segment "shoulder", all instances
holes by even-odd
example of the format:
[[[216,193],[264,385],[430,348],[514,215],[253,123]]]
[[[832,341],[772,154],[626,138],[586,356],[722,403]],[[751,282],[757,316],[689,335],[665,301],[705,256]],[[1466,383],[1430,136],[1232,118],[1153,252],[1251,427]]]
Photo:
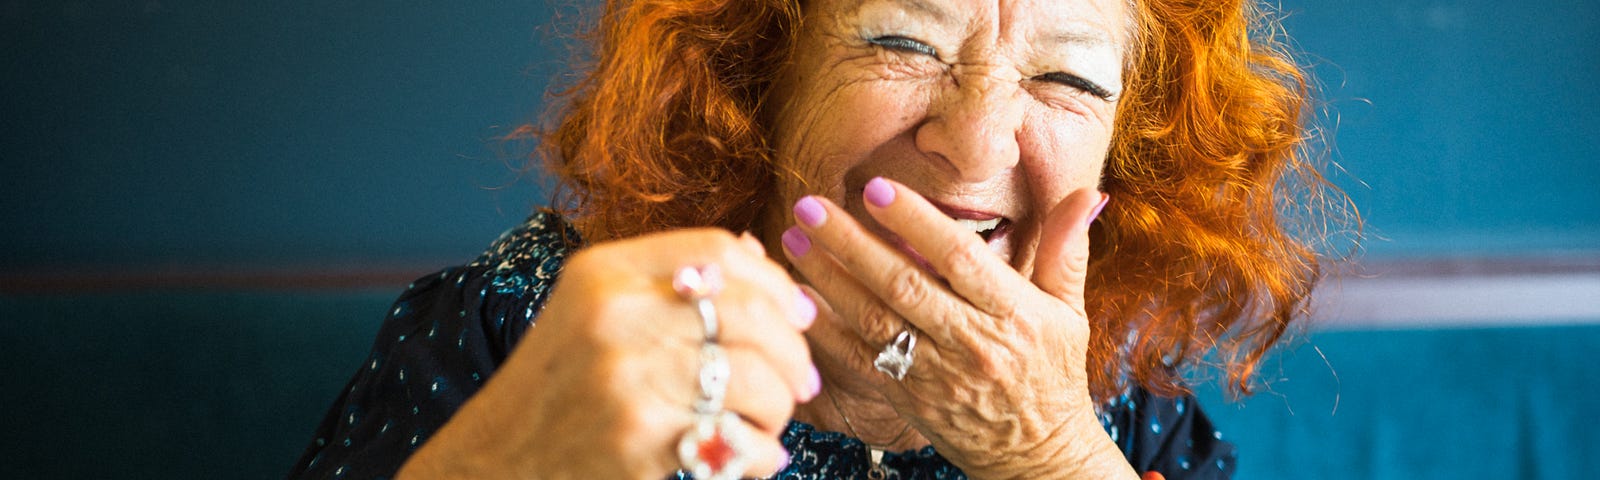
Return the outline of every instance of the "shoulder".
[[[1172,397],[1161,396],[1134,386],[1126,393],[1112,400],[1101,409],[1101,420],[1111,438],[1125,454],[1132,465],[1140,472],[1159,471],[1168,479],[1230,478],[1233,472],[1236,452],[1232,444],[1223,440],[1223,435],[1202,410],[1198,400],[1192,395]]]
[[[392,306],[380,327],[372,351],[326,415],[290,478],[380,478],[392,475],[407,456],[450,418],[499,367],[538,315],[566,258],[581,244],[578,236],[566,221],[554,213],[540,212],[504,233],[474,262],[437,271],[414,281]]]
[[[385,324],[386,329],[434,331],[438,327],[460,328],[464,336],[483,335],[495,359],[508,353],[541,311],[568,257],[581,246],[581,239],[569,223],[556,213],[541,210],[506,231],[472,262],[444,269],[415,280],[398,299]]]
[[[466,267],[485,269],[492,273],[524,272],[553,277],[559,270],[567,256],[581,246],[582,240],[574,227],[557,213],[550,211],[540,211],[530,216],[521,224],[506,231],[484,252]]]

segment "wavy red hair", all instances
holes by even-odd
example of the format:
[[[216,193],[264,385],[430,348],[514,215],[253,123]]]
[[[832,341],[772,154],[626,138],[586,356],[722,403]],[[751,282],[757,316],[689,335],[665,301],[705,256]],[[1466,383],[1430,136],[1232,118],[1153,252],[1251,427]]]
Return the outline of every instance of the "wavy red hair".
[[[1132,2],[1135,34],[1103,187],[1114,198],[1092,232],[1094,245],[1087,302],[1093,328],[1089,356],[1091,389],[1098,400],[1115,396],[1132,381],[1160,394],[1187,392],[1187,367],[1209,362],[1225,370],[1230,391],[1249,393],[1262,358],[1304,312],[1324,259],[1303,226],[1349,223],[1321,205],[1344,205],[1344,196],[1325,182],[1314,164],[1306,75],[1287,52],[1280,29],[1250,1],[1140,0]],[[790,51],[801,20],[799,0],[608,0],[590,37],[593,62],[557,107],[558,124],[541,145],[546,167],[561,179],[555,203],[565,206],[586,238],[596,241],[690,226],[718,226],[736,231],[750,229],[778,175],[759,114],[772,80]]]

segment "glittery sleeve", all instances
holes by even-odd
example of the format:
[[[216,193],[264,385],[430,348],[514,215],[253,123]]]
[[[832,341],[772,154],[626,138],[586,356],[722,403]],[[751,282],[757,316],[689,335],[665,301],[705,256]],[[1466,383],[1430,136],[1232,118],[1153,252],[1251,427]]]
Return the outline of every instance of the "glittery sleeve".
[[[533,323],[577,234],[552,215],[539,214],[501,237],[488,252],[471,264],[450,268],[417,280],[392,305],[381,327],[371,352],[326,414],[309,445],[289,475],[289,479],[390,478],[410,454],[451,417],[460,406],[481,387]]]

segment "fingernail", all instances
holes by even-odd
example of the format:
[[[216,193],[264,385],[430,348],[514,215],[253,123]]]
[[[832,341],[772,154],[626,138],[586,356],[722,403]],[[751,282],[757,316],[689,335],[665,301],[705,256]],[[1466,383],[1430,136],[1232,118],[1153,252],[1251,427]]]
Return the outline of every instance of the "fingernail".
[[[780,447],[779,465],[777,470],[774,474],[775,478],[779,472],[780,473],[787,469],[791,462],[791,453],[785,448]]]
[[[1084,224],[1087,226],[1093,223],[1108,203],[1110,198],[1110,195],[1106,193],[1101,193],[1101,199],[1097,205],[1092,209],[1090,214],[1086,219]]]
[[[887,181],[881,177],[874,177],[865,185],[864,192],[864,196],[867,201],[873,205],[881,208],[886,207],[894,201],[896,194],[892,185]]]
[[[743,246],[752,253],[763,256],[766,256],[766,252],[763,244],[748,231],[742,232],[739,238]]]
[[[782,242],[787,250],[796,258],[802,257],[811,249],[811,242],[804,232],[797,227],[791,227],[781,235]]]
[[[795,326],[801,329],[806,329],[813,323],[817,313],[817,308],[813,300],[801,289],[797,287],[796,290],[797,296]]]
[[[807,402],[815,398],[821,393],[822,383],[820,373],[813,363],[810,368],[810,375],[808,381],[807,389],[805,397],[800,400],[803,402]]]
[[[811,196],[806,196],[795,203],[793,210],[796,217],[801,223],[811,227],[818,227],[826,220],[826,211],[818,200]]]

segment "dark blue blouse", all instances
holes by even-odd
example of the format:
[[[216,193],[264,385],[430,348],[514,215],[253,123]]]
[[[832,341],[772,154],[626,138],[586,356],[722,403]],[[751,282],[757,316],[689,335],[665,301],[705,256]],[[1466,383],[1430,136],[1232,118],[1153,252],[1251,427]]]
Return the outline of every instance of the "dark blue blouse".
[[[289,478],[360,479],[387,478],[492,375],[536,319],[567,256],[581,243],[578,233],[557,215],[541,212],[500,237],[487,252],[470,264],[449,268],[415,281],[391,307],[370,355],[328,411],[310,445],[291,471]],[[1102,407],[1101,423],[1138,472],[1159,471],[1169,478],[1230,478],[1234,468],[1234,450],[1200,410],[1193,397],[1162,398],[1136,388]],[[869,452],[860,441],[838,432],[825,432],[800,422],[791,422],[781,441],[792,453],[790,464],[776,479],[866,479]],[[920,450],[886,454],[883,461],[892,479],[962,479],[966,476],[929,446]]]

